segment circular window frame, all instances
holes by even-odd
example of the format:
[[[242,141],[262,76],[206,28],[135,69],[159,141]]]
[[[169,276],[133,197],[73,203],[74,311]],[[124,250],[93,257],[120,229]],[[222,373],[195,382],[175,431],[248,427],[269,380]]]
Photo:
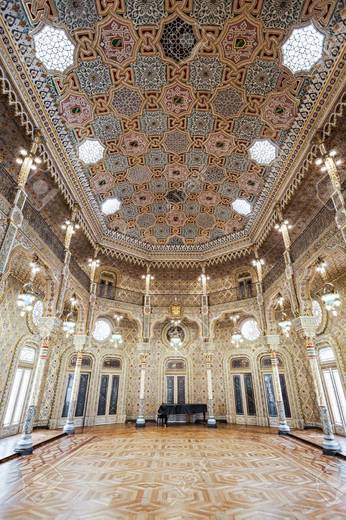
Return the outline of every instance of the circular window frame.
[[[103,344],[108,342],[110,339],[112,335],[113,331],[113,324],[110,318],[102,316],[100,316],[95,320],[93,329],[92,336],[93,341],[99,344]],[[109,334],[103,339],[97,339],[94,334],[95,334],[95,330],[97,322],[99,322],[102,321],[108,324],[109,326]]]
[[[317,326],[316,330],[316,334],[321,334],[325,329],[327,324],[328,316],[328,312],[326,312],[324,305],[320,298],[316,296],[311,296],[311,304],[313,307],[313,301],[315,301],[319,304],[321,311],[321,321]],[[313,313],[312,308],[311,306],[312,315],[314,316]]]
[[[163,327],[161,336],[163,344],[171,350],[174,350],[169,341],[167,335],[168,330],[172,327],[172,323],[169,322]],[[182,328],[185,335],[184,340],[181,347],[179,348],[179,352],[187,346],[190,342],[190,335],[188,327],[186,327],[183,323],[179,323],[179,327],[181,327]]]
[[[252,343],[258,341],[261,336],[261,332],[259,327],[258,322],[254,317],[250,317],[246,318],[240,322],[239,327],[240,332],[245,341],[248,341]],[[245,324],[250,321],[251,321],[255,322],[259,333],[257,337],[255,338],[251,338],[251,339],[247,337],[243,334],[243,330],[242,330]]]
[[[44,300],[40,300],[40,299],[36,301],[31,312],[27,313],[27,325],[30,331],[31,332],[36,334],[39,329],[39,325],[34,322],[33,313],[34,308],[37,303],[40,302],[41,302],[42,306],[42,318],[44,315],[45,309],[45,305]]]

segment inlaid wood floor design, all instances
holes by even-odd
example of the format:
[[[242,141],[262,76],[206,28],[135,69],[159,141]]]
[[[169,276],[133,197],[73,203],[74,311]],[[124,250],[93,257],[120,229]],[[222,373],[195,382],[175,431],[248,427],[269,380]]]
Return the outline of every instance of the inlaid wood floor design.
[[[346,505],[346,462],[339,459],[323,456],[319,450],[273,434],[262,433],[257,429],[237,429],[229,426],[211,430],[201,426],[174,427],[166,429],[150,426],[138,431],[131,425],[108,428],[95,428],[74,436],[60,439],[38,449],[32,456],[10,461],[0,467],[0,519],[52,519],[57,520],[160,519],[252,519],[261,520],[286,519],[337,520],[345,519]]]

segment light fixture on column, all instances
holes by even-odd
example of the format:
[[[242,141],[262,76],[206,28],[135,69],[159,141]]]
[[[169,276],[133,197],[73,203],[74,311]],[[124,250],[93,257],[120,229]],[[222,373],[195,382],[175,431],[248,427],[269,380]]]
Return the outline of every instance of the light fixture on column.
[[[173,325],[173,329],[170,334],[170,346],[176,350],[177,350],[182,347],[182,342],[181,337],[179,333],[178,326],[181,322],[181,320],[171,320],[171,324]]]
[[[75,234],[76,231],[80,229],[80,225],[77,223],[73,222],[69,220],[65,220],[65,223],[61,225],[61,229],[65,230],[69,230],[71,234]]]
[[[332,283],[326,281],[326,274],[327,262],[319,257],[316,264],[316,270],[321,276],[324,282],[325,282],[321,292],[321,299],[327,311],[330,312],[333,316],[337,316],[337,311],[341,304],[341,298],[339,294]]]
[[[75,295],[73,295],[70,299],[67,307],[64,314],[63,325],[63,329],[67,337],[75,333],[76,326],[77,322],[77,317],[78,319],[76,304],[77,306],[77,299]]]
[[[234,314],[236,315],[231,315],[230,318],[232,320],[233,324],[233,332],[231,336],[231,342],[233,346],[234,344],[237,349],[244,340],[242,335],[238,327],[237,328],[237,323],[239,319],[239,314]]]
[[[28,152],[25,148],[21,148],[19,151],[19,155],[16,159],[16,163],[20,165],[22,165],[26,157],[28,157],[30,152]],[[43,160],[38,156],[34,156],[36,157],[32,157],[32,162],[30,168],[30,169],[34,171],[37,170],[37,166],[41,164]]]
[[[115,344],[116,348],[117,347],[123,344],[123,339],[122,334],[121,334],[119,325],[121,320],[123,319],[123,316],[118,314],[115,314],[114,317],[116,323],[116,327],[115,331],[112,335],[110,342]]]
[[[292,229],[293,225],[289,223],[289,220],[285,219],[281,224],[277,223],[276,225],[275,223],[275,229],[282,233],[284,229],[285,225],[286,226],[288,230]]]
[[[341,158],[336,159],[337,154],[337,150],[333,149],[328,152],[324,144],[325,143],[320,143],[319,149],[321,153],[321,157],[317,158],[315,163],[318,167],[319,165],[322,172],[327,172],[329,176],[332,183],[334,189],[341,189],[340,177],[337,170],[337,166],[339,166],[343,163]]]
[[[284,299],[283,297],[280,293],[277,298],[277,307],[278,309],[279,307],[281,316],[280,315],[280,320],[278,323],[282,333],[287,337],[289,337],[290,331],[292,326],[292,322],[289,318],[288,314],[284,311]]]
[[[34,304],[38,298],[39,294],[34,288],[33,285],[34,279],[36,275],[40,270],[40,267],[38,261],[38,257],[34,256],[32,261],[30,263],[31,272],[30,273],[30,281],[23,285],[22,290],[17,297],[16,303],[20,310],[20,316],[23,316],[27,313],[32,311]]]

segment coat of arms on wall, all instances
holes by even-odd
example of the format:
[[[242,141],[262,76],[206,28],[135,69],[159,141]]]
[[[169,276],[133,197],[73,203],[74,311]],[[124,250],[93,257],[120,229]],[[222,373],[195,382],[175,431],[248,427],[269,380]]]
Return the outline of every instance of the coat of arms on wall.
[[[173,318],[182,318],[182,307],[180,304],[174,303],[172,304],[171,304],[169,308],[170,316]]]

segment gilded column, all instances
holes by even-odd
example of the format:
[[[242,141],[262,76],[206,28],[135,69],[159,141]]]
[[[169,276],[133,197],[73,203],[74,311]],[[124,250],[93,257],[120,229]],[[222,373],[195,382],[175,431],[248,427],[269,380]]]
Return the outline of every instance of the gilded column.
[[[291,243],[289,234],[289,230],[291,226],[287,220],[283,220],[281,209],[277,208],[277,213],[281,223],[275,226],[277,230],[281,232],[285,248],[284,254],[285,268],[285,273],[287,285],[289,292],[292,311],[295,316],[299,316],[299,308],[300,310],[299,301],[297,295],[296,286],[294,276],[294,272],[293,265],[290,252]]]
[[[66,231],[64,244],[65,250],[64,264],[62,269],[61,278],[58,295],[56,308],[56,312],[57,316],[61,316],[62,312],[63,312],[65,296],[67,288],[69,276],[70,273],[69,268],[71,257],[70,246],[72,237],[79,228],[79,226],[76,222],[77,215],[78,209],[77,203],[73,208],[71,220],[67,220],[62,227]]]
[[[271,357],[271,360],[273,383],[276,404],[279,420],[279,434],[287,434],[290,432],[290,428],[287,422],[286,418],[284,405],[279,374],[278,363],[279,363],[277,355],[276,350],[280,343],[280,335],[270,335],[265,337],[267,345],[268,345]]]
[[[321,154],[320,158],[316,160],[316,164],[322,165],[322,171],[326,171],[328,174],[332,185],[333,191],[331,196],[334,206],[336,212],[335,217],[336,226],[340,231],[344,242],[346,243],[346,208],[341,186],[340,177],[337,169],[340,159],[335,160],[336,151],[332,150],[328,153],[323,142],[319,146],[319,150]]]
[[[276,404],[279,420],[279,434],[287,434],[290,432],[290,428],[287,422],[286,418],[284,405],[283,400],[280,380],[278,366],[278,359],[276,351],[280,343],[280,335],[269,335],[264,338],[268,346],[271,357],[272,374],[274,391]]]
[[[139,354],[140,366],[140,381],[139,398],[138,415],[136,421],[136,427],[145,427],[145,382],[146,370],[148,354],[147,352],[142,352]]]
[[[208,404],[207,402],[208,410],[208,420],[207,425],[216,429],[217,425],[214,413],[213,386],[212,371],[212,355],[213,347],[210,343],[210,333],[209,310],[209,306],[207,288],[207,282],[209,279],[205,272],[205,267],[203,266],[202,272],[199,278],[201,285],[202,292],[201,297],[201,314],[202,334],[203,346],[205,351],[204,353],[206,364],[207,388]]]
[[[323,453],[333,455],[341,451],[341,448],[334,436],[330,414],[324,389],[320,372],[317,356],[317,352],[313,340],[315,336],[316,326],[316,322],[314,316],[301,316],[294,321],[294,323],[296,330],[300,337],[305,341],[306,353],[309,363],[315,391],[316,399],[319,409],[321,424],[324,433],[323,448]]]
[[[93,321],[94,310],[96,301],[96,292],[95,273],[100,264],[99,260],[95,258],[89,260],[90,274],[90,291],[89,302],[85,326],[85,334],[77,335],[74,336],[73,341],[76,351],[76,363],[73,378],[70,400],[68,410],[67,419],[63,429],[66,434],[73,434],[75,431],[74,416],[75,411],[79,386],[81,367],[84,349],[90,340],[91,329]]]
[[[88,338],[84,335],[77,335],[73,338],[77,353],[76,356],[76,363],[74,371],[70,398],[66,422],[63,429],[64,433],[69,434],[73,434],[75,431],[74,416],[76,405],[79,386],[80,376],[83,354],[84,347]]]
[[[145,281],[145,291],[143,309],[143,324],[142,341],[139,346],[140,370],[140,384],[139,397],[138,414],[136,420],[136,427],[145,427],[145,381],[146,367],[148,355],[148,351],[150,347],[150,325],[151,313],[150,290],[151,281],[155,278],[150,273],[149,267],[147,269],[147,274],[142,276]]]
[[[33,449],[32,436],[33,425],[37,410],[38,401],[41,393],[44,376],[48,355],[50,337],[60,324],[60,321],[52,317],[41,318],[39,326],[42,342],[40,348],[38,361],[36,366],[30,394],[24,420],[24,424],[22,434],[16,446],[14,451],[22,455],[26,455],[32,453]]]
[[[25,188],[30,171],[36,168],[35,162],[40,163],[41,161],[39,157],[35,157],[41,140],[41,136],[39,131],[36,131],[33,143],[29,152],[22,150],[23,159],[19,159],[21,162],[21,166],[18,178],[18,186],[13,207],[10,213],[8,225],[0,249],[0,280],[6,270],[9,258],[14,245],[18,230],[22,227],[23,219],[23,211],[27,196]]]
[[[216,420],[214,414],[213,386],[212,370],[213,354],[210,352],[205,352],[205,357],[207,377],[207,385],[208,407],[208,419],[207,423],[208,427],[216,428],[217,426]]]

